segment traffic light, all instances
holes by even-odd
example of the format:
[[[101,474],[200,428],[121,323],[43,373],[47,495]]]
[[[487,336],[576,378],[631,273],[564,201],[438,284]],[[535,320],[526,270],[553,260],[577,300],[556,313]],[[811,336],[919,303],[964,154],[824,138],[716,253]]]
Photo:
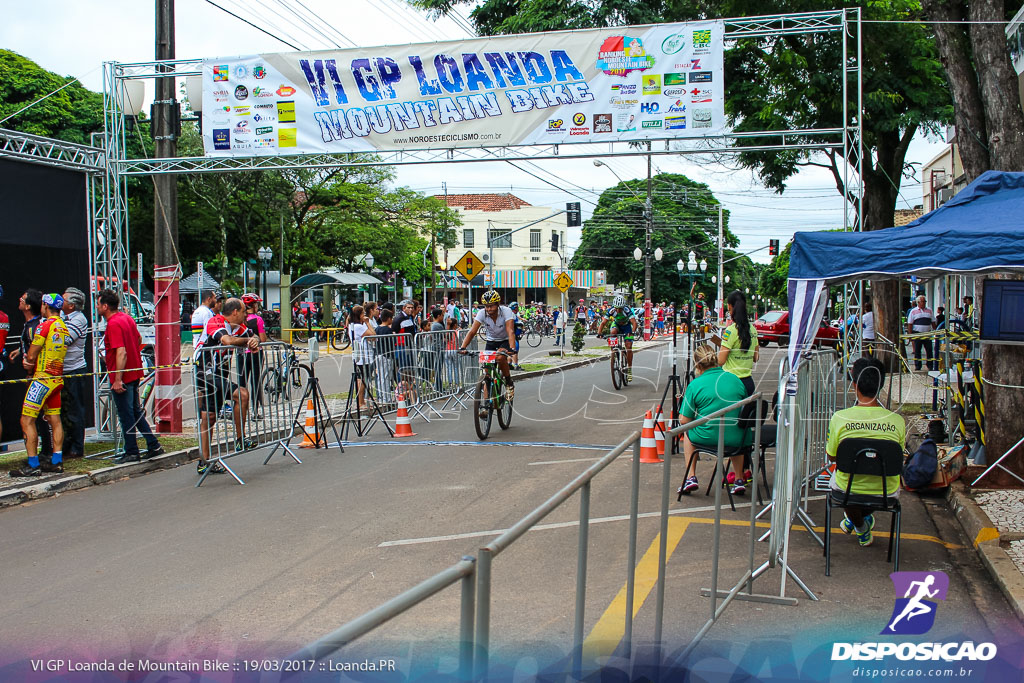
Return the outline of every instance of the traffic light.
[[[559,234],[555,232],[552,232],[551,241],[551,251],[555,252],[559,252]]]
[[[581,204],[578,202],[566,203],[567,219],[567,227],[576,227],[581,226]]]
[[[769,255],[773,256],[777,256],[779,253],[779,240],[775,239],[771,239],[769,242]]]

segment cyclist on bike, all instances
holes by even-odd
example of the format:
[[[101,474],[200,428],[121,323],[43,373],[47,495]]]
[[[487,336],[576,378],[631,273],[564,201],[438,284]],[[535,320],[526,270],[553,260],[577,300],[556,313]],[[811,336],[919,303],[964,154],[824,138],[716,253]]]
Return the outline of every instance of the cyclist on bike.
[[[515,338],[515,315],[509,307],[501,305],[501,294],[495,290],[488,290],[480,297],[484,308],[478,312],[459,350],[463,353],[482,325],[484,326],[486,343],[485,350],[490,351],[504,350],[512,354],[512,342]],[[497,359],[498,365],[507,387],[506,398],[511,401],[514,397],[514,388],[511,377],[507,354],[498,354]]]
[[[523,318],[519,311],[519,303],[514,301],[509,303],[509,308],[512,312],[514,316],[515,341],[513,351],[511,369],[516,370],[522,370],[518,362],[519,359],[520,341],[524,333],[524,325]]]
[[[632,369],[633,355],[632,346],[634,338],[633,333],[634,329],[639,329],[639,324],[634,311],[626,305],[624,296],[618,294],[613,301],[612,307],[599,329],[599,334],[603,334],[606,327],[611,326],[611,336],[619,335],[624,337],[626,353],[626,373],[628,381],[632,381]]]

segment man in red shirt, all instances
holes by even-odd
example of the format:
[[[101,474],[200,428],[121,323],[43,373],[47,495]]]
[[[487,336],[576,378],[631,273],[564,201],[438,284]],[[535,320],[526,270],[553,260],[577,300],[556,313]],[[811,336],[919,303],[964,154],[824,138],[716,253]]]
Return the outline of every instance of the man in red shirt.
[[[104,335],[105,361],[115,404],[125,440],[125,453],[114,461],[120,463],[135,462],[161,455],[164,451],[148,424],[140,401],[139,386],[143,376],[141,353],[141,336],[134,320],[126,313],[119,311],[120,300],[117,294],[106,288],[98,294],[97,311],[106,321],[106,329]],[[137,441],[136,430],[140,431],[147,442],[147,453],[141,457]]]

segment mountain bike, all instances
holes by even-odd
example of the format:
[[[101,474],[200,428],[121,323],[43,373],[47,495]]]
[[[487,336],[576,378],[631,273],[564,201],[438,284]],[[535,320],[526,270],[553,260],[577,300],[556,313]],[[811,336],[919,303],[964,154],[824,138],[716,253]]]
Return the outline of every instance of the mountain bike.
[[[336,350],[340,351],[348,348],[351,343],[351,340],[349,336],[347,327],[336,330],[331,336],[331,346]]]
[[[627,385],[630,380],[627,370],[626,353],[623,342],[618,335],[607,337],[608,344],[611,350],[610,358],[611,372],[613,387],[618,390]]]
[[[524,339],[529,346],[535,348],[540,345],[542,338],[542,334],[538,327],[538,321],[534,318],[527,322],[524,337]]]
[[[294,348],[289,348],[282,355],[278,363],[265,369],[260,380],[266,399],[271,402],[279,400],[290,402],[294,395],[296,399],[302,397],[308,378],[308,371],[301,366],[297,358]]]
[[[493,417],[496,412],[499,426],[503,431],[509,428],[513,411],[513,401],[506,397],[506,383],[498,367],[498,354],[511,355],[504,349],[495,351],[479,351],[479,360],[481,368],[481,375],[474,390],[474,426],[479,439],[483,440],[487,438],[491,427]]]

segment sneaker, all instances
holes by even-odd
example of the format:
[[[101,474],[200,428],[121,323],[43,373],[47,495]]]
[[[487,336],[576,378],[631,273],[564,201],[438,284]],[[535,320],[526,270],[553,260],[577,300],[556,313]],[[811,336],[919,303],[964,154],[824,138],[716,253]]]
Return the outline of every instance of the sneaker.
[[[141,455],[141,459],[144,460],[150,459],[164,454],[166,452],[162,446],[158,445],[156,449],[152,449],[148,450],[145,454]]]
[[[141,458],[140,454],[136,454],[131,455],[125,454],[115,457],[112,461],[116,464],[122,464],[139,462]]]
[[[848,535],[852,534],[855,530],[855,526],[853,524],[849,519],[844,516],[843,520],[840,523],[840,528],[842,532]]]
[[[677,491],[677,492],[688,496],[693,491],[699,489],[699,484],[695,475],[690,477],[687,477],[684,483]]]
[[[221,409],[220,413],[220,417],[227,419],[231,419],[233,416],[233,408],[231,403],[225,403]]]
[[[633,373],[632,368],[627,368],[625,375],[627,383],[628,382],[632,382],[633,380]]]
[[[220,474],[227,471],[218,463],[211,463],[204,461],[199,461],[197,464],[197,474],[202,475],[207,473],[212,474]]]
[[[9,476],[19,478],[28,478],[41,476],[42,472],[39,467],[30,467],[27,463],[20,468],[14,469],[9,471]]]
[[[857,536],[860,546],[865,547],[871,545],[873,541],[873,537],[871,532],[874,526],[874,522],[873,515],[868,514],[863,518],[866,525],[866,530],[862,532],[857,531]]]
[[[236,451],[240,451],[253,450],[259,446],[257,440],[250,438],[245,438],[245,439],[238,441],[234,444]]]
[[[727,476],[726,484],[728,485],[730,494],[734,496],[744,495],[746,491],[745,480],[736,477],[734,472],[730,472]]]
[[[55,464],[48,463],[42,462],[40,466],[41,471],[47,473],[64,473],[63,462]]]
[[[743,478],[745,483],[748,487],[752,486],[753,482],[753,475],[751,470],[745,470],[743,474]]]

